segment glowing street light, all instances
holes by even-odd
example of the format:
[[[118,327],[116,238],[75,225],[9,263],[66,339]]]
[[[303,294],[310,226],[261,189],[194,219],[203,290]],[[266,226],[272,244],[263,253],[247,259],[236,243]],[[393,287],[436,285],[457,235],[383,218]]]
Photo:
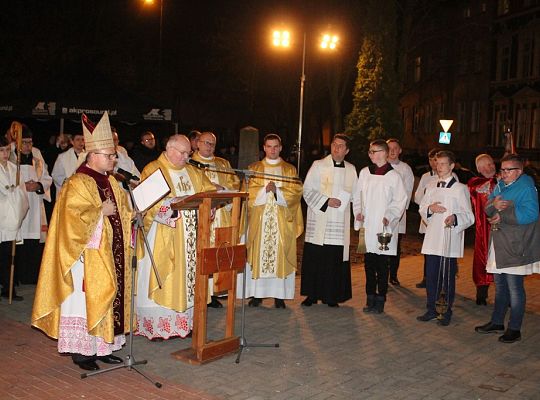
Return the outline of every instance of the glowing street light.
[[[305,73],[306,45],[306,34],[304,31],[303,38],[302,65],[302,71],[300,79],[300,97],[299,112],[298,133],[297,162],[297,171],[300,176],[301,151],[303,115],[304,93],[305,82],[306,78]],[[275,30],[273,33],[273,38],[272,42],[275,47],[290,47],[291,36],[289,31],[285,30]],[[338,35],[324,34],[321,41],[320,46],[323,50],[335,50],[339,41]]]
[[[281,31],[277,30],[273,32],[273,40],[272,42],[274,46],[279,47],[289,47],[290,45],[290,32],[288,31]]]
[[[324,34],[321,41],[320,46],[322,49],[326,49],[335,50],[339,41],[339,37],[336,35]]]

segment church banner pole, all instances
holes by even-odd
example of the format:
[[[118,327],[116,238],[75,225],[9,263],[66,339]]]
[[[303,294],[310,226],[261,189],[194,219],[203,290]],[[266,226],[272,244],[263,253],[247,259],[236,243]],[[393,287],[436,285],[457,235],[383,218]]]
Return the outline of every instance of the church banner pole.
[[[20,183],[20,167],[21,159],[22,137],[22,125],[17,121],[13,121],[11,125],[11,130],[16,136],[16,147],[17,157],[16,168],[17,166],[16,175],[16,187],[18,187]],[[12,304],[14,284],[15,261],[16,249],[16,236],[12,242],[11,256],[10,275],[9,279],[8,302],[10,304]]]

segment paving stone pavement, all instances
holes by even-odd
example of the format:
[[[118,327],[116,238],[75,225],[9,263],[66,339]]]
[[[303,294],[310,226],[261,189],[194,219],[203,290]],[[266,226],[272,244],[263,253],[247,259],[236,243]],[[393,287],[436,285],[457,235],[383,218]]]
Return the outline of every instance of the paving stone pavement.
[[[414,286],[421,278],[423,257],[407,255],[402,260],[399,276],[402,287],[390,287],[384,315],[365,314],[361,311],[365,301],[363,263],[352,264],[353,299],[335,309],[320,304],[307,308],[300,306],[299,278],[297,278],[297,299],[287,302],[287,309],[275,309],[269,298],[258,308],[246,308],[245,336],[248,344],[279,344],[279,348],[247,347],[237,365],[233,355],[202,366],[194,366],[172,359],[171,352],[190,346],[190,339],[175,339],[158,343],[138,337],[134,340],[134,359],[148,359],[148,365],[138,367],[140,371],[163,383],[163,388],[157,389],[135,372],[124,369],[81,380],[77,369],[70,360],[57,354],[56,343],[28,326],[34,287],[27,284],[19,289],[26,301],[8,305],[4,299],[0,303],[0,356],[2,368],[0,375],[0,399],[103,399],[229,399],[233,400],[360,399],[540,399],[540,277],[527,277],[527,310],[522,331],[523,341],[512,344],[498,343],[496,335],[481,335],[474,332],[474,326],[489,322],[492,306],[477,306],[474,301],[475,290],[471,278],[472,249],[466,248],[466,258],[461,259],[453,321],[449,327],[438,326],[435,322],[421,323],[414,318],[425,311],[425,291]],[[224,325],[225,309],[209,309],[209,338],[219,338]],[[421,247],[418,238],[407,238],[410,248]],[[240,333],[240,312],[237,312],[237,332]],[[126,348],[119,353],[125,356]]]

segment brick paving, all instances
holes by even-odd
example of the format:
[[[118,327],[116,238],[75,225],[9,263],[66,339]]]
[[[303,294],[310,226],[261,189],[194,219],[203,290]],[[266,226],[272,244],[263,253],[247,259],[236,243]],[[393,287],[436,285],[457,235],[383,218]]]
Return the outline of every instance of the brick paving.
[[[238,365],[233,355],[202,366],[192,366],[173,359],[169,353],[190,346],[190,339],[175,339],[158,343],[135,337],[135,358],[149,361],[138,369],[164,385],[159,390],[137,373],[123,369],[81,380],[79,369],[68,358],[58,355],[55,343],[28,325],[34,287],[26,284],[18,292],[25,296],[25,301],[8,305],[4,299],[0,303],[0,358],[2,365],[0,376],[0,399],[229,399],[233,400],[360,399],[540,399],[540,276],[527,277],[527,310],[522,331],[523,341],[512,344],[500,344],[496,335],[478,335],[473,327],[489,320],[493,308],[474,304],[475,291],[471,277],[472,250],[468,248],[460,266],[453,320],[449,327],[440,327],[435,322],[421,323],[414,318],[425,311],[425,291],[414,286],[421,278],[423,257],[415,255],[420,246],[418,239],[413,236],[406,239],[406,250],[400,270],[401,288],[390,288],[384,315],[364,314],[361,309],[365,301],[362,263],[353,263],[353,299],[336,309],[321,305],[301,307],[298,286],[296,300],[287,302],[286,310],[273,309],[273,301],[266,300],[260,308],[246,308],[246,343],[279,343],[279,348],[247,347]],[[225,313],[223,309],[209,309],[209,337],[218,338],[223,327]]]

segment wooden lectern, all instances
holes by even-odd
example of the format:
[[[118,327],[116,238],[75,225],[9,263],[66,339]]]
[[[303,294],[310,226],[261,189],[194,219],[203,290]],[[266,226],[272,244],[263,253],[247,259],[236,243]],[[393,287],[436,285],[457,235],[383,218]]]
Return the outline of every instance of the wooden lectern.
[[[195,284],[194,316],[191,348],[182,350],[172,353],[173,357],[194,364],[200,364],[217,359],[229,353],[236,352],[239,348],[239,337],[234,335],[236,288],[236,279],[238,270],[243,270],[246,262],[246,246],[239,243],[241,199],[248,199],[248,192],[204,192],[186,197],[175,203],[171,204],[171,209],[182,210],[189,210],[198,209],[197,246],[197,260]],[[225,334],[224,338],[220,340],[207,342],[207,315],[208,283],[209,275],[219,272],[219,291],[226,290],[228,294]],[[215,247],[210,247],[211,221],[211,208],[218,208],[232,202],[233,206],[232,211],[232,227],[218,228],[215,233]]]

